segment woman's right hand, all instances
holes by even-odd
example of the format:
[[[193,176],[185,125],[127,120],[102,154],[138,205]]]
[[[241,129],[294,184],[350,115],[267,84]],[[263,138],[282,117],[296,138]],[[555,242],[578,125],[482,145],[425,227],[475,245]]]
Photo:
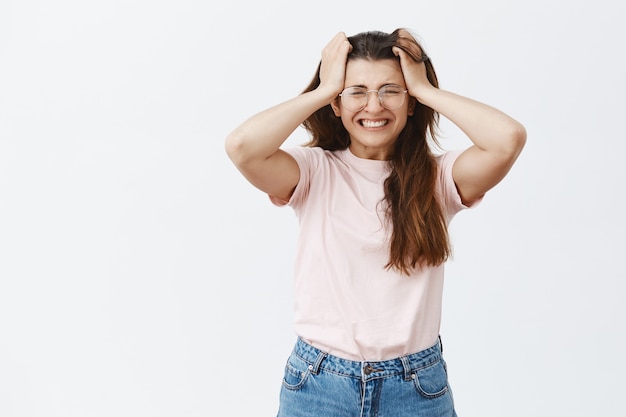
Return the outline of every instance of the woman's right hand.
[[[322,51],[322,56],[320,70],[320,84],[318,89],[328,89],[329,95],[336,97],[344,88],[345,77],[347,61],[347,57],[352,48],[345,33],[340,31],[337,35],[335,35]]]

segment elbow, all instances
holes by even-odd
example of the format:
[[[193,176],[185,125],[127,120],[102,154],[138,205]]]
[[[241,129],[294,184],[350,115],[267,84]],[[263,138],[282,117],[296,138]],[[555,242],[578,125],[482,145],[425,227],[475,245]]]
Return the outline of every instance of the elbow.
[[[522,124],[518,123],[517,122],[517,126],[512,136],[513,136],[513,140],[520,150],[525,146],[527,138],[527,132],[525,128]]]
[[[527,137],[527,132],[525,128],[521,123],[515,122],[511,127],[509,132],[506,135],[506,139],[504,142],[504,152],[516,159],[519,154],[520,154],[524,147],[526,143]]]
[[[241,135],[240,135],[235,132],[230,133],[225,140],[225,151],[229,158],[237,165],[243,159],[244,151],[244,141]]]
[[[225,148],[225,151],[232,160],[233,154],[234,156],[237,152],[238,148],[240,148],[240,140],[232,133],[227,136],[224,144]]]

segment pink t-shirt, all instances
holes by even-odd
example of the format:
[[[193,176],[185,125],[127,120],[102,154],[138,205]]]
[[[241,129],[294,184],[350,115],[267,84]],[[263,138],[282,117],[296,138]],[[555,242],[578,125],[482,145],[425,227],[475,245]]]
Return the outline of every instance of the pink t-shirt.
[[[297,147],[285,150],[294,157],[300,167],[300,180],[289,202],[270,197],[274,204],[292,206],[299,220],[300,230],[295,266],[294,296],[295,302],[294,329],[297,335],[310,344],[335,356],[358,361],[374,361],[392,359],[425,349],[435,344],[440,330],[444,269],[443,265],[417,270],[410,276],[402,275],[391,269],[387,269],[389,227],[386,223],[381,202],[384,195],[383,183],[390,171],[389,162],[357,158],[348,150],[330,152],[317,147]],[[439,167],[438,191],[448,223],[456,213],[465,208],[456,189],[451,173],[453,163],[460,152],[447,152],[437,158]]]

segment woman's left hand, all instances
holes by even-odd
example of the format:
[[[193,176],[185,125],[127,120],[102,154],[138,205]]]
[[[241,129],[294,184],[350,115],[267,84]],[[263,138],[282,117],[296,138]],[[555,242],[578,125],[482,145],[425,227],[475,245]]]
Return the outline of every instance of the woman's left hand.
[[[400,59],[400,63],[403,75],[409,94],[421,102],[421,98],[424,94],[426,92],[435,88],[430,82],[427,77],[426,67],[424,62],[419,62],[410,57],[405,51],[398,47],[392,47],[393,51]],[[423,54],[423,51],[419,51],[420,55]]]

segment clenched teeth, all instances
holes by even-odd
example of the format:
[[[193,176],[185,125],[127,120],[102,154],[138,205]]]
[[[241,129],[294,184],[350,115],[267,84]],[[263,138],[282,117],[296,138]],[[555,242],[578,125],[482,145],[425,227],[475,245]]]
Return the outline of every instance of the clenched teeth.
[[[363,119],[362,121],[361,119],[361,125],[366,128],[375,128],[385,126],[388,122],[388,120],[375,120],[377,121]]]

